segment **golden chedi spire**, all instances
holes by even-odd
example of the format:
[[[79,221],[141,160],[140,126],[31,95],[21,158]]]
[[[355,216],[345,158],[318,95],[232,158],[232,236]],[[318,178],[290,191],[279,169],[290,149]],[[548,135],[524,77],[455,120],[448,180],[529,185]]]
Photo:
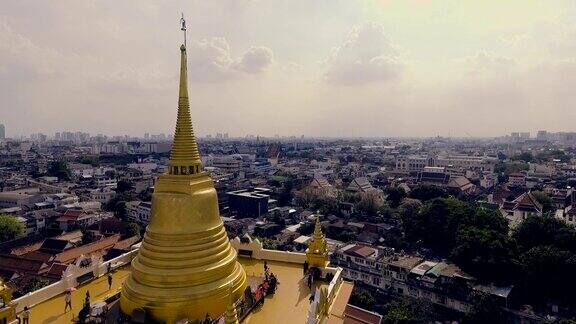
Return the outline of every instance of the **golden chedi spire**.
[[[327,266],[329,262],[328,256],[327,243],[326,239],[322,231],[319,216],[317,216],[315,226],[313,237],[310,240],[306,254],[309,265],[313,267],[319,267],[323,268]]]
[[[174,138],[169,165],[170,167],[170,174],[193,174],[201,172],[201,161],[197,143],[193,130],[190,114],[190,108],[187,83],[187,58],[185,44],[180,47],[181,53],[180,82],[177,120]]]
[[[129,316],[136,310],[144,310],[150,320],[165,323],[171,323],[181,319],[204,320],[207,314],[212,318],[217,318],[224,314],[230,297],[234,301],[241,297],[246,285],[246,275],[242,267],[237,261],[236,252],[231,246],[219,214],[217,197],[212,180],[206,172],[202,171],[197,143],[192,131],[186,81],[186,47],[182,45],[181,52],[180,94],[179,98],[178,117],[170,164],[170,173],[161,175],[156,182],[152,200],[152,215],[137,256],[132,262],[131,274],[122,287],[120,303],[122,311]]]

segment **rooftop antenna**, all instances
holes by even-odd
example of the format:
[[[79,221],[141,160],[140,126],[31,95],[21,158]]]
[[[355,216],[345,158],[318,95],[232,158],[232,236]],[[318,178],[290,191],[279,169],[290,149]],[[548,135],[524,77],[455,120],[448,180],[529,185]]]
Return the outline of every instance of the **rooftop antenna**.
[[[184,43],[185,48],[186,46],[186,24],[183,13],[182,13],[180,21],[181,23],[181,31],[183,31]]]

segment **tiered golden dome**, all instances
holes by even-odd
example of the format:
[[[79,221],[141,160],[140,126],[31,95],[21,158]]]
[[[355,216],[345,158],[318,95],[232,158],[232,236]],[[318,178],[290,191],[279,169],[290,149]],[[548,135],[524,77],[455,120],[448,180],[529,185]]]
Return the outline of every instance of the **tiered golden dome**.
[[[208,313],[213,319],[223,315],[230,300],[236,301],[242,294],[246,286],[246,275],[242,267],[237,261],[236,252],[231,246],[219,214],[216,192],[212,180],[202,167],[197,142],[194,136],[190,115],[187,82],[187,65],[186,48],[182,44],[178,115],[168,174],[161,175],[156,183],[152,201],[152,216],[138,254],[132,263],[132,273],[123,285],[120,302],[122,311],[130,316],[134,310],[143,309],[154,321],[170,323],[180,319],[203,320]]]

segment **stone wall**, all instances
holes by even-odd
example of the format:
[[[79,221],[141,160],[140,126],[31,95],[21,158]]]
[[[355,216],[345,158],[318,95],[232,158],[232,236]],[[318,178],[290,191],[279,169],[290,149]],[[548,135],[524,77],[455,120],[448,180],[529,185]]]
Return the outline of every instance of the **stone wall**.
[[[271,250],[264,249],[262,243],[257,239],[252,240],[250,237],[246,236],[242,238],[248,242],[242,242],[240,238],[237,237],[231,240],[231,244],[234,249],[241,254],[243,254],[239,251],[247,251],[251,252],[251,258],[259,260],[279,261],[281,262],[303,264],[306,260],[306,255],[303,253],[285,251]]]
[[[89,267],[80,267],[80,259],[74,264],[70,264],[63,274],[63,278],[59,281],[35,291],[27,294],[13,301],[17,304],[16,312],[21,312],[25,306],[31,307],[64,293],[68,289],[73,288],[79,285],[77,279],[78,278],[91,272],[94,274],[94,278],[98,278],[107,273],[109,264],[112,270],[129,264],[136,255],[139,250],[133,250],[106,262],[103,262],[101,258],[92,258]]]

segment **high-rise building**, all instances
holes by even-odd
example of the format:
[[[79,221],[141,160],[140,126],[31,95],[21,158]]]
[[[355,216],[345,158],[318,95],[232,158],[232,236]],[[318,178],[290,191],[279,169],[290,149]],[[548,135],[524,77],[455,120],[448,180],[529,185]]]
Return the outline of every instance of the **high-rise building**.
[[[548,140],[548,132],[545,130],[541,130],[537,132],[537,134],[536,138],[539,140]]]
[[[2,140],[6,138],[5,129],[5,128],[4,124],[0,124],[0,140]]]

